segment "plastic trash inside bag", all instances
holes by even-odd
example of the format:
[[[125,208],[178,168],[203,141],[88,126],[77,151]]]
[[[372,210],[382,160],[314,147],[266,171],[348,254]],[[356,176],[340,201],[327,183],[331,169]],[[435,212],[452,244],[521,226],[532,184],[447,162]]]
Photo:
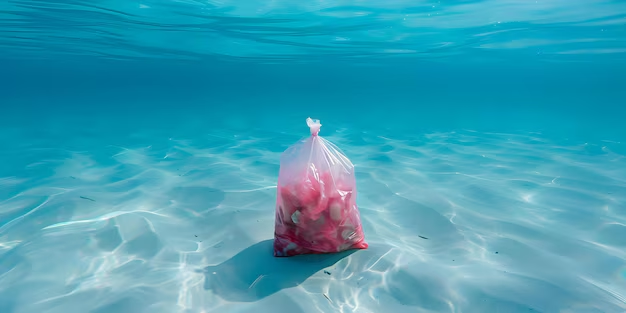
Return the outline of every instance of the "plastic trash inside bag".
[[[285,257],[306,254],[334,253],[351,249],[366,249],[368,245],[364,238],[359,212],[356,202],[357,190],[353,164],[335,145],[318,135],[321,125],[319,121],[308,118],[307,123],[310,129],[311,136],[289,147],[281,156],[277,190],[275,225],[274,256]]]

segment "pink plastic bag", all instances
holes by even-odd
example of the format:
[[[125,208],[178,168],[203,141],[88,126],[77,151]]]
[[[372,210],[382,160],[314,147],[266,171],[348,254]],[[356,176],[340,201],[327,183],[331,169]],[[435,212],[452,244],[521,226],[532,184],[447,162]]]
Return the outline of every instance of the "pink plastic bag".
[[[353,164],[335,145],[318,135],[321,125],[319,121],[308,118],[307,123],[311,132],[311,136],[291,146],[282,154],[278,179],[275,224],[274,256],[283,257],[307,254],[332,253],[353,249],[365,249],[369,246],[365,241],[356,200],[357,191]]]

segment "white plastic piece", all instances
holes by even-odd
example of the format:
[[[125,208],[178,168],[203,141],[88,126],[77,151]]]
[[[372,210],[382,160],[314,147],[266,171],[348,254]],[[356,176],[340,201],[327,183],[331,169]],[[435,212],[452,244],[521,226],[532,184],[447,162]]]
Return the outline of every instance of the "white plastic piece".
[[[301,215],[301,212],[297,210],[292,214],[291,218],[294,224],[298,224],[299,220],[299,216]]]
[[[342,217],[342,207],[339,203],[335,202],[331,204],[330,204],[329,208],[330,212],[330,216],[333,221],[340,221]]]

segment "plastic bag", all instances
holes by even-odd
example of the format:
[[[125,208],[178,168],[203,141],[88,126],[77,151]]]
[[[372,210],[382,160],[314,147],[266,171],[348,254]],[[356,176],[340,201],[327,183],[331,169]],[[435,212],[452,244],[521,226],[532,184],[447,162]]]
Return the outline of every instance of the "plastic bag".
[[[310,129],[311,136],[289,147],[281,156],[277,190],[275,225],[274,256],[285,257],[303,254],[315,254],[339,252],[351,249],[366,249],[368,245],[364,238],[359,212],[356,202],[357,191],[353,164],[335,145],[318,135],[321,125],[319,121],[308,118],[307,123]]]

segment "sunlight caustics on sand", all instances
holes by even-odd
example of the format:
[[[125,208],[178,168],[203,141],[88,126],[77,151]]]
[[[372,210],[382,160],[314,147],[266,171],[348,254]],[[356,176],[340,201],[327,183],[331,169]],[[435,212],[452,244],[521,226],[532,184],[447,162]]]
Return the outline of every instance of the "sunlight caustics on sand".
[[[626,157],[620,142],[572,143],[554,142],[536,133],[516,134],[464,131],[406,136],[345,130],[324,134],[344,151],[357,167],[358,201],[369,249],[336,254],[280,259],[272,256],[276,183],[280,153],[300,136],[258,129],[247,131],[222,129],[187,137],[171,136],[162,131],[148,128],[116,139],[76,134],[75,130],[34,138],[24,129],[7,129],[0,137],[14,148],[1,151],[0,184],[0,313],[53,312],[435,312],[623,312],[626,308]]]

